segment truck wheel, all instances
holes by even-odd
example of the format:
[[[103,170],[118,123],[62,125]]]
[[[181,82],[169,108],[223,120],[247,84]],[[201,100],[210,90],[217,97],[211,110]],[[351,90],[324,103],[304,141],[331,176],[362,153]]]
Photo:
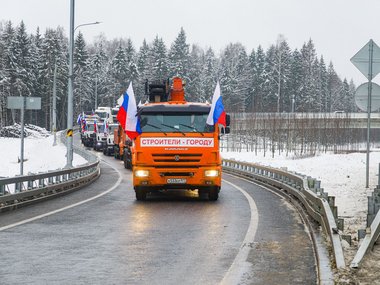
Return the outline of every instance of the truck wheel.
[[[135,188],[136,200],[141,201],[146,200],[146,196],[147,194],[145,190],[139,187],[137,187]]]
[[[219,187],[211,187],[208,193],[208,196],[210,201],[214,201],[218,200],[219,192]]]

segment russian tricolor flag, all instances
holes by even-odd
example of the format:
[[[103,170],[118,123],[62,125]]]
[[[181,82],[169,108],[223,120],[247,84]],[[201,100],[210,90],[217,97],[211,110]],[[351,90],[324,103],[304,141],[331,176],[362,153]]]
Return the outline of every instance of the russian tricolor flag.
[[[213,95],[211,108],[206,123],[209,125],[214,125],[217,123],[222,124],[225,128],[226,126],[226,114],[222,100],[219,82],[218,81]]]
[[[139,120],[137,116],[137,108],[134,94],[132,86],[132,81],[127,90],[117,101],[120,106],[117,116],[117,118],[129,138],[133,139],[142,133]]]

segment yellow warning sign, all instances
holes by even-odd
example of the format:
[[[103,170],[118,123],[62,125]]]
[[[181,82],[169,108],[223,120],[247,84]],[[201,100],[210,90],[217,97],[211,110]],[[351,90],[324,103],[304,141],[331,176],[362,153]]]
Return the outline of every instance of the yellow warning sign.
[[[73,135],[73,130],[72,129],[68,129],[66,135],[68,137],[72,137]]]

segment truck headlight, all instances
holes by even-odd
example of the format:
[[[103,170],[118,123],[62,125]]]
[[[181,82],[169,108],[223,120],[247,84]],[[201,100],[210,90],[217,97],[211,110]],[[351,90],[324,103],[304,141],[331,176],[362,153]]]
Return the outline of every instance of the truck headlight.
[[[219,176],[219,171],[217,170],[205,170],[205,172],[204,172],[206,177],[215,177]]]
[[[137,170],[134,172],[136,177],[148,177],[149,175],[149,171],[147,170]]]

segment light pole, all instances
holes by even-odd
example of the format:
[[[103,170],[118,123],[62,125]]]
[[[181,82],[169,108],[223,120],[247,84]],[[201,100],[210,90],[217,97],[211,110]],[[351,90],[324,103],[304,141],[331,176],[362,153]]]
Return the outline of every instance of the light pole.
[[[70,5],[70,32],[69,41],[70,39],[69,46],[69,66],[68,89],[68,101],[67,124],[67,134],[66,132],[67,140],[67,155],[66,153],[67,161],[66,168],[71,168],[73,159],[73,64],[74,42],[74,33],[76,29],[82,26],[98,24],[101,22],[97,22],[82,24],[74,28],[74,16],[75,0],[71,0]]]

